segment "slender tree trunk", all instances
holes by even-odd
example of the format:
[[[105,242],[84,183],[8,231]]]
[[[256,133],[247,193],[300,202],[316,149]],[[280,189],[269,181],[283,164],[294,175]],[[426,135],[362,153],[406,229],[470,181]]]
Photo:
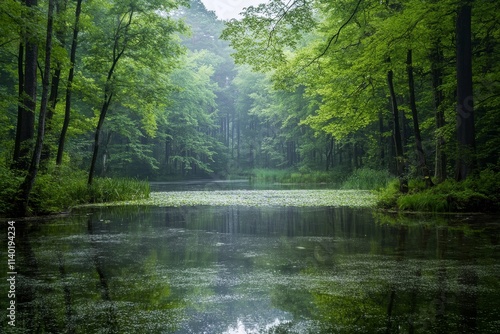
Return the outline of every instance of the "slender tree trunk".
[[[59,88],[61,76],[62,68],[62,64],[60,60],[56,60],[55,67],[52,77],[51,81],[50,94],[48,100],[48,106],[46,118],[46,134],[49,135],[52,133],[52,121],[55,111],[56,106],[59,101]],[[51,156],[51,145],[46,140],[42,149],[41,161],[47,161]],[[58,18],[66,8],[67,0],[56,0],[55,9],[55,14]],[[55,33],[56,39],[60,42],[62,47],[64,47],[65,41],[65,30],[61,26]]]
[[[431,53],[431,70],[432,82],[434,97],[434,102],[436,125],[436,144],[435,167],[435,178],[437,183],[443,182],[447,177],[447,158],[445,150],[445,140],[442,131],[445,124],[445,119],[444,112],[442,105],[444,98],[442,89],[443,77],[442,69],[443,63],[443,55],[440,46],[439,38],[434,44],[433,50]]]
[[[475,131],[474,116],[473,95],[472,72],[471,18],[472,14],[472,0],[461,3],[459,8],[456,23],[456,51],[457,61],[456,65],[457,69],[457,135],[458,145],[456,166],[455,177],[457,181],[463,180],[473,173],[476,165],[475,150]]]
[[[49,0],[48,11],[47,31],[45,51],[45,62],[42,86],[42,94],[38,125],[36,142],[28,172],[21,187],[21,214],[26,215],[28,207],[29,199],[30,194],[36,179],[40,161],[45,131],[45,121],[47,110],[50,81],[50,66],[52,47],[53,16],[54,4],[54,0]]]
[[[13,161],[14,168],[25,170],[29,168],[30,141],[34,139],[34,131],[37,89],[37,67],[38,47],[36,41],[33,41],[35,33],[28,26],[25,36],[25,65],[23,85],[24,89],[21,97],[22,105],[18,112],[18,122],[17,126],[15,147]],[[25,0],[25,6],[31,9],[37,6],[37,0]]]
[[[75,20],[73,30],[72,44],[70,54],[70,67],[68,76],[68,80],[66,88],[65,113],[62,130],[59,138],[57,155],[56,162],[57,165],[61,165],[63,156],[65,141],[67,132],[69,125],[71,113],[71,103],[72,87],[74,76],[74,70],[76,58],[76,52],[78,41],[79,25],[79,21],[81,12],[81,8],[82,0],[78,0],[77,3],[75,15]]]
[[[17,119],[16,138],[15,143],[13,160],[14,162],[12,167],[16,167],[15,162],[19,160],[20,155],[21,139],[20,137],[23,126],[23,117],[24,107],[23,103],[24,83],[24,41],[19,43],[18,60],[18,110]]]
[[[99,118],[98,125],[97,125],[94,137],[94,146],[92,158],[88,178],[88,185],[92,185],[99,149],[100,141],[100,136],[103,124],[112,99],[113,94],[111,93],[105,95],[105,100],[102,106]]]
[[[412,55],[412,51],[410,48],[407,52],[407,70],[409,90],[410,102],[410,106],[412,114],[414,133],[417,154],[418,160],[418,166],[424,178],[427,187],[433,186],[429,169],[428,168],[424,151],[423,150],[422,140],[419,126],[418,115],[416,104],[413,71]]]
[[[380,165],[381,167],[385,166],[385,149],[386,145],[384,135],[384,125],[383,116],[381,111],[380,110],[378,115],[379,121],[379,157]]]
[[[326,158],[326,171],[329,171],[329,167],[333,167],[333,163],[334,145],[334,140],[333,136],[330,136],[330,138]]]
[[[88,186],[92,185],[100,143],[100,136],[103,124],[108,110],[113,97],[112,87],[111,87],[113,75],[117,65],[126,48],[126,42],[119,46],[120,37],[126,37],[129,28],[131,24],[134,12],[132,9],[128,14],[128,19],[123,28],[123,36],[118,35],[122,30],[120,26],[116,29],[114,38],[113,55],[112,63],[107,75],[104,91],[104,97],[97,127],[95,132],[93,154],[89,171],[88,180]]]
[[[387,76],[390,93],[392,108],[394,128],[393,130],[393,134],[396,152],[396,159],[397,171],[400,185],[399,188],[400,192],[404,193],[408,193],[408,184],[405,171],[405,163],[403,147],[400,127],[399,118],[399,112],[393,82],[393,71],[389,69]]]

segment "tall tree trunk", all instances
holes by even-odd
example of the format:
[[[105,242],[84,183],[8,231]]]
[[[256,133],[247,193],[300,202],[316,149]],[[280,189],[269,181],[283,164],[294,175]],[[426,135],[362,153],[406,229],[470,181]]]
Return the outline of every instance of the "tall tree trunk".
[[[57,165],[61,165],[63,156],[65,141],[67,132],[69,125],[71,113],[71,103],[72,87],[74,76],[74,70],[76,58],[76,52],[78,41],[79,25],[79,21],[81,12],[81,8],[82,0],[78,0],[75,13],[75,20],[73,30],[72,44],[70,54],[70,67],[68,76],[68,80],[66,88],[65,113],[62,130],[59,138],[57,155],[56,162]]]
[[[458,146],[455,176],[456,180],[460,181],[465,179],[474,172],[476,163],[475,152],[475,133],[474,114],[473,95],[472,72],[472,56],[471,33],[472,0],[462,2],[459,8],[456,23],[456,54],[457,60],[456,64],[457,70],[457,133]]]
[[[400,127],[399,118],[399,112],[393,82],[393,70],[388,70],[387,77],[391,100],[394,126],[393,130],[393,134],[396,152],[396,160],[397,170],[399,182],[399,188],[400,192],[404,193],[408,193],[408,184],[405,171],[405,163],[403,147]]]
[[[37,174],[40,161],[45,131],[45,120],[47,111],[49,87],[50,85],[50,67],[52,47],[53,16],[54,4],[54,0],[49,0],[48,11],[47,31],[45,51],[45,62],[42,86],[42,93],[38,125],[36,142],[28,172],[21,186],[21,195],[20,202],[21,210],[19,213],[24,216],[27,212],[30,194],[36,179]]]
[[[378,115],[379,121],[379,156],[380,166],[383,167],[386,165],[385,162],[385,149],[386,145],[384,135],[384,123],[383,118],[382,111],[379,111]]]
[[[35,33],[32,28],[27,27],[25,35],[25,65],[22,96],[20,98],[22,104],[18,111],[18,119],[15,145],[13,161],[13,167],[22,170],[27,170],[29,166],[30,142],[34,137],[34,131],[37,89],[37,66],[38,48],[37,44],[34,40]],[[31,9],[37,6],[37,0],[25,0],[25,6]]]
[[[410,102],[410,106],[412,114],[414,133],[417,154],[418,160],[418,166],[424,178],[427,187],[433,186],[429,169],[428,168],[424,151],[423,150],[422,140],[419,126],[418,115],[416,104],[413,71],[412,55],[412,51],[410,48],[407,52],[407,70],[409,90]]]
[[[52,133],[52,121],[59,98],[59,88],[61,76],[62,68],[62,64],[60,60],[56,60],[55,67],[54,71],[52,75],[50,92],[48,100],[48,106],[46,118],[46,134],[49,135]],[[42,149],[41,161],[46,161],[50,158],[51,154],[51,148],[50,144],[46,140]],[[55,6],[55,11],[56,17],[59,17],[66,8],[67,0],[57,0]],[[63,48],[65,44],[65,30],[62,25],[55,33],[56,38],[60,43]]]
[[[112,64],[108,72],[105,84],[103,104],[102,105],[98,123],[95,131],[93,153],[88,178],[88,186],[92,185],[100,143],[100,136],[103,124],[113,96],[112,86],[112,78],[118,63],[125,51],[126,47],[126,42],[119,46],[120,34],[122,29],[119,25],[115,32],[114,40]],[[128,19],[123,28],[123,33],[125,37],[131,24],[134,12],[132,9],[128,14]],[[120,26],[123,21],[120,20]]]
[[[444,99],[443,92],[441,87],[443,82],[443,74],[442,70],[443,62],[443,54],[440,45],[439,39],[435,41],[430,57],[431,59],[431,73],[434,98],[434,102],[436,125],[436,143],[435,166],[435,178],[437,183],[443,182],[447,177],[447,158],[445,150],[445,140],[442,131],[445,124],[445,119],[444,112],[442,105]]]
[[[100,136],[103,124],[112,99],[113,93],[106,93],[105,99],[103,104],[101,110],[99,118],[94,137],[94,145],[92,158],[88,178],[88,185],[92,185],[99,149],[100,141]]]
[[[24,107],[23,103],[24,83],[24,52],[25,54],[24,45],[24,41],[19,42],[18,60],[17,58],[18,64],[18,107],[17,120],[16,137],[13,158],[13,163],[12,167],[15,168],[18,160],[20,156],[21,138],[20,138],[23,125],[23,117]]]

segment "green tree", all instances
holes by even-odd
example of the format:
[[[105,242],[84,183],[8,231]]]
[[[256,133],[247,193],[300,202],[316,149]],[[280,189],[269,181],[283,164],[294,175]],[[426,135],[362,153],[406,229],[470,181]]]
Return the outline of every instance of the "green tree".
[[[42,151],[45,134],[45,124],[48,106],[48,102],[50,85],[49,77],[50,79],[51,57],[52,50],[53,24],[54,0],[49,0],[47,16],[48,14],[47,24],[45,50],[45,60],[42,87],[42,95],[38,122],[37,137],[28,171],[24,180],[21,186],[21,195],[19,200],[18,211],[20,215],[24,216],[27,212],[30,195],[38,172]]]
[[[183,67],[175,71],[172,75],[172,83],[178,87],[177,91],[172,94],[172,103],[166,110],[166,118],[163,130],[166,149],[164,159],[164,167],[168,173],[179,173],[186,176],[214,172],[210,165],[214,162],[214,156],[220,152],[221,143],[214,139],[212,134],[217,130],[216,119],[217,119],[216,98],[217,84],[210,80],[214,70],[210,63],[213,55],[205,51],[191,53],[185,58]]]
[[[15,169],[27,170],[29,163],[29,158],[31,142],[34,137],[35,114],[37,94],[37,72],[38,44],[36,28],[39,17],[36,12],[36,8],[38,4],[37,0],[27,0],[24,2],[25,8],[21,17],[26,18],[26,24],[21,27],[22,31],[22,40],[19,45],[18,68],[18,72],[19,102],[16,135],[13,160]],[[23,51],[24,53],[24,69],[22,65],[23,59]]]
[[[96,75],[95,79],[101,89],[102,99],[94,139],[93,152],[89,170],[88,185],[92,184],[101,140],[101,133],[105,118],[113,100],[118,99],[123,91],[119,86],[130,84],[125,73],[119,73],[118,65],[125,60],[136,63],[140,66],[154,66],[155,70],[161,72],[168,72],[172,67],[172,59],[182,51],[173,37],[174,33],[184,30],[182,24],[170,18],[167,13],[177,7],[180,3],[174,2],[165,3],[161,1],[133,1],[109,3],[106,7],[99,7],[94,16],[96,27],[103,27],[103,29],[96,29],[90,32],[92,43],[89,47],[89,69]]]

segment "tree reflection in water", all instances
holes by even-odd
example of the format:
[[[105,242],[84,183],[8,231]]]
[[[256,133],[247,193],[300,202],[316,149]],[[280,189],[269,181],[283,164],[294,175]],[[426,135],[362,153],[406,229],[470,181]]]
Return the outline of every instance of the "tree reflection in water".
[[[494,217],[471,218],[465,222],[448,218],[373,215],[369,210],[325,207],[310,208],[282,207],[251,208],[237,207],[121,208],[86,209],[69,217],[37,222],[33,221],[17,222],[19,236],[17,248],[18,290],[17,328],[11,333],[203,333],[429,333],[468,332],[495,333],[498,326],[499,293],[498,224]],[[1,327],[9,329],[4,316]]]

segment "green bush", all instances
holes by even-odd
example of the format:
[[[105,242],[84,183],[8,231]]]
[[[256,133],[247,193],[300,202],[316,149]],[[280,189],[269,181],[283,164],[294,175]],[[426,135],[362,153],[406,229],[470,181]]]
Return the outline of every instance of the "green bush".
[[[287,179],[290,179],[291,172],[287,170],[265,169],[255,169],[251,171],[250,177],[251,181],[257,182],[268,183],[283,182]]]
[[[287,183],[308,184],[329,183],[337,186],[341,184],[344,178],[342,172],[337,170],[325,171],[314,171],[302,169],[298,171],[286,170],[264,169],[253,169],[250,178],[252,182],[261,183]]]
[[[477,212],[498,211],[500,208],[500,174],[488,169],[483,171],[476,177],[471,177],[461,182],[453,180],[447,180],[444,182],[427,189],[423,181],[417,180],[410,180],[408,194],[402,194],[397,191],[397,181],[387,187],[378,193],[378,207],[385,209],[393,209],[405,211],[450,212]]]
[[[140,181],[135,179],[119,178],[95,178],[92,186],[88,188],[89,196],[89,202],[94,203],[98,203],[118,201],[132,200],[148,198],[150,191],[149,183],[145,181]]]
[[[38,175],[29,200],[29,212],[34,215],[48,214],[65,211],[74,206],[89,203],[96,203],[131,200],[149,198],[149,182],[132,179],[95,178],[92,186],[87,186],[87,172],[73,169],[67,166],[52,166]],[[0,169],[0,212],[4,214],[15,214],[13,205],[16,200],[23,178],[3,165]]]
[[[397,200],[397,207],[401,210],[408,211],[435,212],[439,212],[448,211],[448,206],[447,197],[442,194],[431,194],[424,192],[416,192],[418,193],[404,195],[400,196]]]
[[[377,207],[384,209],[395,209],[397,206],[398,197],[400,196],[399,187],[399,180],[395,179],[393,181],[389,182],[387,186],[378,190],[376,194],[377,194]]]
[[[395,178],[386,170],[378,170],[367,168],[361,168],[354,171],[347,179],[342,186],[343,189],[375,190],[386,187]]]
[[[21,185],[23,181],[23,176],[18,175],[9,168],[4,165],[0,165],[0,213],[6,213],[14,211],[14,204],[18,195],[19,190]]]

